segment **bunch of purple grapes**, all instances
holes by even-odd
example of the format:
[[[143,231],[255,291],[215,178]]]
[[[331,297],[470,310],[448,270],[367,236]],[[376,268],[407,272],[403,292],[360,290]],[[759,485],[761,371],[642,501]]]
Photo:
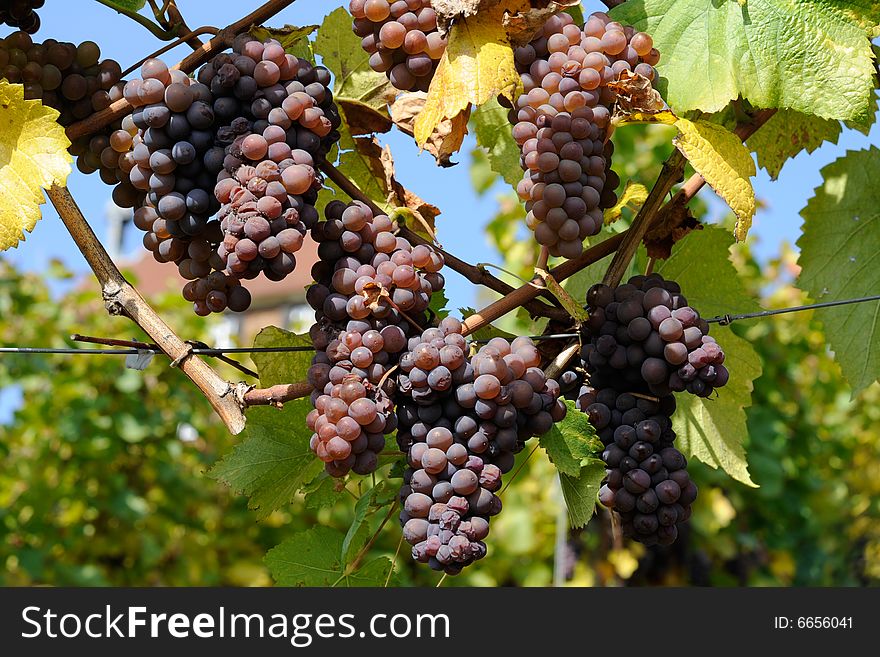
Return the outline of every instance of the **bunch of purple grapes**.
[[[206,169],[203,159],[214,145],[215,114],[212,108],[213,97],[208,87],[192,80],[183,72],[169,69],[164,62],[156,58],[145,61],[141,68],[142,78],[130,80],[125,86],[124,95],[135,110],[124,121],[123,128],[111,134],[112,144],[119,150],[130,148],[119,158],[132,186],[146,196],[145,206],[136,211],[136,225],[147,229],[143,239],[144,245],[158,261],[176,263],[182,277],[190,281],[206,277],[221,263],[214,256],[214,247],[222,237],[218,222],[210,219],[221,206],[212,193],[216,175]],[[195,311],[202,315],[207,314],[207,305],[198,303]]]
[[[287,53],[276,40],[262,42],[243,34],[234,41],[232,53],[221,53],[199,70],[195,80],[153,58],[142,66],[142,79],[128,82],[123,93],[136,109],[111,136],[111,148],[121,153],[120,162],[133,187],[147,195],[144,206],[135,213],[135,224],[145,230],[144,244],[160,262],[174,262],[187,282],[183,293],[200,316],[229,309],[243,312],[250,304],[250,294],[239,283],[262,273],[271,280],[281,280],[296,268],[295,253],[301,248],[307,229],[319,221],[315,205],[322,181],[315,164],[339,138],[340,117],[329,89],[330,72]],[[220,221],[210,219],[219,209]]]
[[[583,350],[583,358],[591,370],[599,375],[609,370],[633,387],[644,381],[650,393],[659,396],[685,391],[701,397],[708,397],[714,389],[724,386],[729,381],[729,373],[724,364],[724,352],[714,339],[708,335],[709,325],[687,302],[676,282],[664,280],[659,274],[632,277],[628,283],[613,289],[601,284],[593,286],[586,295],[590,317],[587,324],[590,340]]]
[[[402,91],[427,91],[438,63],[446,49],[447,41],[438,31],[437,16],[429,0],[351,0],[349,4],[350,11],[354,18],[353,29],[356,35],[362,38],[362,47],[370,55],[369,64],[373,70],[386,74],[393,86]]]
[[[599,494],[600,502],[620,515],[623,534],[646,545],[669,545],[678,537],[678,526],[691,516],[691,505],[697,496],[697,488],[688,475],[686,457],[673,445],[676,436],[672,428],[671,417],[675,410],[675,398],[671,395],[651,398],[644,395],[621,392],[612,387],[596,388],[584,385],[579,392],[577,407],[588,415],[605,448],[601,456],[606,465],[606,478]]]
[[[400,496],[405,508],[400,517],[405,539],[412,545],[412,558],[449,574],[455,574],[487,553],[483,540],[489,532],[489,518],[501,511],[501,501],[494,493],[501,487],[501,476],[513,467],[514,457],[530,437],[545,433],[566,415],[566,407],[559,397],[559,385],[539,370],[540,355],[529,338],[517,338],[511,343],[496,337],[469,359],[460,321],[447,316],[437,328],[429,328],[419,337],[410,338],[409,351],[400,358],[399,392],[405,400],[398,404],[398,446],[407,453],[408,466]]]
[[[25,33],[30,34],[36,33],[39,29],[41,22],[36,10],[43,7],[45,0],[0,0],[0,22],[20,30]]]
[[[90,40],[79,45],[48,39],[42,43],[35,43],[26,31],[16,31],[0,41],[0,73],[10,82],[23,84],[25,100],[40,100],[42,104],[60,111],[59,124],[66,127],[110,106],[114,102],[122,98],[121,66],[113,60],[101,60],[99,46]],[[114,191],[114,199],[120,206],[133,207],[141,198],[138,192],[125,182],[127,177],[121,168],[119,160],[121,153],[111,148],[111,133],[121,127],[121,122],[116,122],[96,134],[75,139],[68,150],[75,156],[78,169],[87,175],[99,171],[104,183],[118,186]]]
[[[610,120],[616,94],[608,85],[627,71],[653,81],[655,74],[653,66],[660,59],[650,36],[613,21],[604,13],[592,14],[582,28],[575,25],[571,16],[563,13],[550,17],[531,44],[516,49],[515,58],[525,90],[510,113],[514,139],[521,146],[524,177],[517,190],[528,211],[526,222],[540,244],[549,247],[551,255],[573,258],[581,253],[584,239],[599,232],[603,224],[602,209],[615,205],[619,177],[610,169],[613,146],[609,140],[611,132]]]
[[[326,472],[334,477],[343,477],[351,471],[363,475],[373,472],[378,466],[378,456],[385,447],[385,435],[394,431],[396,424],[393,401],[386,392],[355,373],[345,374],[340,383],[328,383],[323,393],[314,398],[314,408],[307,417],[307,426],[314,432],[310,440],[310,448],[325,465]],[[357,344],[357,340],[372,339],[371,334],[380,335],[375,331],[370,330],[363,333],[356,331],[347,331],[336,340],[340,345]],[[353,350],[369,348],[362,345]]]
[[[358,201],[347,205],[334,200],[326,207],[326,220],[312,227],[312,236],[319,244],[319,260],[311,270],[316,283],[307,290],[307,300],[316,312],[316,321],[310,332],[316,352],[308,379],[315,390],[311,398],[317,412],[309,416],[309,427],[313,430],[312,449],[325,464],[329,475],[340,477],[351,471],[361,475],[374,471],[378,464],[378,455],[384,447],[384,436],[393,432],[397,425],[392,402],[396,382],[388,375],[407,347],[407,339],[419,331],[418,326],[427,324],[427,310],[432,293],[441,290],[445,282],[439,271],[443,265],[442,255],[424,244],[413,247],[407,240],[394,236],[395,225],[386,215],[374,216],[368,207]]]

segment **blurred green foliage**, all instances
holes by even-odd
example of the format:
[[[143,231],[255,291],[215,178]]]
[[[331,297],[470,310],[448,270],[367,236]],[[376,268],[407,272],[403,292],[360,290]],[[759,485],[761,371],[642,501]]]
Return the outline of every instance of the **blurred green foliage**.
[[[260,558],[281,537],[281,521],[258,526],[243,499],[232,497],[203,473],[233,442],[196,388],[164,358],[156,358],[144,373],[125,369],[122,356],[44,356],[4,354],[0,359],[0,387],[20,386],[24,402],[9,424],[0,425],[0,583],[8,585],[158,585],[265,584],[270,581]],[[47,279],[18,273],[0,259],[0,345],[74,347],[65,337],[73,332],[110,337],[143,339],[131,321],[108,317],[95,284],[78,287],[56,299],[49,291]],[[182,336],[206,339],[205,324],[194,320],[188,305],[171,295],[156,304],[159,311]],[[57,267],[55,275],[67,276]]]
[[[121,357],[0,355],[0,389],[18,386],[24,402],[9,423],[0,425],[0,583],[10,585],[269,585],[265,552],[286,541],[307,538],[316,526],[345,535],[356,516],[356,499],[375,495],[373,477],[353,478],[343,485],[320,476],[292,501],[259,521],[244,499],[205,474],[240,441],[229,436],[197,389],[159,357],[143,373],[124,369]],[[502,494],[505,511],[493,520],[488,557],[442,586],[646,585],[855,585],[880,583],[880,385],[876,384],[852,399],[814,313],[801,313],[733,325],[757,349],[765,365],[748,412],[748,462],[756,490],[696,462],[690,467],[701,491],[689,529],[674,547],[649,549],[619,541],[608,514],[602,510],[584,530],[567,531],[556,470],[535,440],[522,452]],[[74,332],[122,338],[143,338],[131,321],[107,316],[96,288],[89,283],[58,294],[60,267],[42,276],[21,274],[0,261],[0,345],[72,346],[65,336]],[[495,262],[525,278],[531,274],[536,248],[522,224],[522,209],[478,153],[472,170],[476,188],[499,197],[499,211],[485,234]],[[395,562],[390,584],[435,586],[441,577],[409,560],[395,519],[383,509],[360,516],[352,545],[363,545],[377,532],[366,562],[384,557]],[[798,270],[790,250],[761,268],[743,244],[731,252],[742,281],[770,308],[804,302],[792,283]],[[632,127],[616,133],[615,167],[622,176],[650,186],[670,148],[662,128]],[[173,293],[153,303],[181,336],[209,341],[206,325]],[[528,334],[537,328],[521,313],[500,323],[508,331]],[[378,482],[393,470],[390,461],[375,474]],[[632,217],[628,210],[611,231],[623,228]],[[224,375],[238,381],[242,375],[224,370]],[[601,276],[601,262],[588,275]]]

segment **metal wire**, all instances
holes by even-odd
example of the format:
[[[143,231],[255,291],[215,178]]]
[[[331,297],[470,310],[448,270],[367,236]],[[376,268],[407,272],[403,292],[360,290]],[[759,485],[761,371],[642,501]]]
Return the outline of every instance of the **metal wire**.
[[[723,326],[728,325],[735,321],[762,318],[789,313],[875,301],[880,301],[880,294],[872,296],[827,302],[742,314],[727,314],[705,320],[709,323],[717,323]],[[144,343],[142,347],[134,348],[94,349],[60,348],[0,347],[0,353],[27,354],[109,355],[132,355],[145,352],[162,353],[158,346]],[[313,346],[288,346],[286,347],[269,347],[215,348],[193,347],[192,353],[197,355],[212,356],[221,356],[225,354],[279,353],[308,352],[314,351]],[[559,334],[528,336],[535,341],[578,338],[579,333],[563,333]],[[488,343],[489,339],[478,339],[471,342],[479,344]]]
[[[814,304],[797,306],[780,309],[762,311],[758,312],[735,315],[728,314],[705,320],[709,323],[718,323],[723,326],[728,325],[734,321],[749,319],[760,318],[808,310],[875,301],[880,300],[880,295],[850,299],[818,303]]]

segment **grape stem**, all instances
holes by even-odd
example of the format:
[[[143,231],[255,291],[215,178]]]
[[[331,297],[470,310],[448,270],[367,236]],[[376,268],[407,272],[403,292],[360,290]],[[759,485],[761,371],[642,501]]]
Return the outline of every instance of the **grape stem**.
[[[162,27],[176,35],[185,35],[184,42],[188,44],[194,51],[198,49],[204,44],[192,31],[188,26],[174,0],[165,0],[161,8],[156,4],[156,0],[149,0],[149,3],[158,22]]]
[[[193,37],[205,34],[210,34],[215,35],[219,33],[219,29],[211,26],[203,26],[194,31],[190,32],[167,44],[158,50],[148,55],[132,65],[122,73],[122,77],[124,78],[137,69],[148,59],[158,57],[166,52],[175,48],[183,43],[187,43]]]
[[[245,428],[245,418],[242,407],[233,394],[233,386],[222,378],[206,363],[192,354],[192,347],[177,336],[119,271],[87,222],[69,190],[65,187],[54,185],[47,191],[47,195],[99,282],[107,311],[112,315],[126,316],[138,325],[172,361],[202,392],[232,434],[239,434]]]
[[[430,241],[402,225],[397,234],[414,244],[424,244],[430,246],[443,255],[445,265],[463,276],[471,283],[487,287],[503,295],[508,295],[515,291],[513,287],[505,283],[482,268],[470,264],[431,243]],[[319,164],[320,170],[343,191],[346,195],[367,205],[374,215],[387,213],[382,209],[363,192],[342,171],[323,159]],[[555,319],[563,319],[569,317],[564,309],[541,302],[532,302],[533,297],[522,304],[534,317],[547,317]],[[545,292],[543,285],[538,292]]]
[[[98,0],[99,3],[112,9],[118,13],[125,16],[141,25],[157,38],[164,41],[172,40],[176,37],[175,33],[154,22],[136,11],[124,8],[112,3],[108,0]]]
[[[625,275],[634,256],[645,235],[663,204],[665,197],[682,178],[687,160],[679,150],[675,149],[663,164],[661,172],[646,200],[639,210],[623,241],[617,251],[603,279],[603,283],[611,287],[616,287]]]
[[[248,15],[224,28],[215,36],[181,61],[174,68],[190,74],[214,56],[229,47],[237,35],[248,29],[253,25],[262,23],[292,4],[296,0],[269,0]],[[83,120],[69,126],[66,132],[71,141],[83,136],[92,134],[130,113],[133,108],[127,100],[120,99],[105,109],[95,113]],[[98,0],[109,7],[107,0]]]
[[[542,246],[540,250],[539,256],[536,264],[534,269],[543,271],[547,269],[547,265],[549,258],[549,248],[546,246]]]

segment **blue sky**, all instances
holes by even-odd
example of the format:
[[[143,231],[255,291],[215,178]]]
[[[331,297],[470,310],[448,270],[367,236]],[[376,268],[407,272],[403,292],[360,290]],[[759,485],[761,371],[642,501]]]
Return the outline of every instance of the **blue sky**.
[[[401,135],[390,135],[386,140],[392,148],[401,182],[426,200],[440,207],[444,213],[438,220],[440,241],[452,252],[470,262],[500,261],[489,249],[481,228],[495,214],[496,204],[492,192],[480,198],[473,191],[470,181],[468,152],[472,142],[466,144],[458,166],[443,170],[437,168],[429,154],[419,154],[411,139]],[[861,149],[880,142],[880,128],[875,128],[868,137],[852,130],[845,131],[838,145],[826,144],[811,155],[803,154],[786,164],[778,181],[772,182],[762,170],[755,181],[756,192],[765,206],[758,212],[752,233],[759,240],[756,249],[760,257],[767,258],[777,253],[782,242],[795,243],[802,223],[798,213],[821,181],[820,168],[844,154],[847,149]],[[41,13],[43,24],[39,36],[80,42],[88,38],[101,44],[102,56],[115,58],[124,68],[162,45],[147,31],[104,6],[90,0],[49,3]],[[44,205],[44,218],[21,246],[0,256],[11,260],[23,269],[38,271],[45,269],[50,259],[58,258],[75,271],[86,272],[87,267],[50,205]],[[96,175],[86,177],[75,170],[67,183],[100,238],[106,234],[104,217],[110,191]],[[208,2],[201,0],[180,0],[179,4],[191,27],[209,24],[222,27],[239,18],[255,2]],[[320,23],[324,15],[347,2],[319,0],[300,0],[270,21],[271,25]],[[450,271],[448,295],[454,307],[476,305],[476,295],[471,285]],[[132,228],[126,241],[125,253],[136,254],[141,249],[139,232]],[[719,216],[727,210],[707,187],[702,193],[710,203],[713,215]],[[189,50],[186,45],[162,56],[168,63],[180,60]],[[584,2],[587,11],[601,7],[599,2]]]

